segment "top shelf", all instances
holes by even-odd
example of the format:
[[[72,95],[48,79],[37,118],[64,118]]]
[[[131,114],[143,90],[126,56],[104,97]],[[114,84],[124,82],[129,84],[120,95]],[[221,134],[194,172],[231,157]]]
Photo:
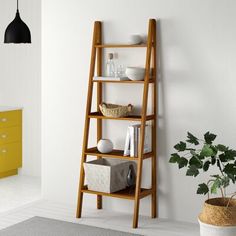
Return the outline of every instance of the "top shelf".
[[[130,80],[120,80],[122,81],[114,80],[110,79],[112,80],[99,80],[93,79],[93,82],[98,83],[118,83],[133,84],[144,84],[145,82],[144,80],[138,81],[132,80],[134,81]],[[149,79],[148,82],[149,83],[154,83],[154,80],[153,79]]]
[[[147,44],[98,44],[94,46],[97,48],[142,48],[147,47]]]

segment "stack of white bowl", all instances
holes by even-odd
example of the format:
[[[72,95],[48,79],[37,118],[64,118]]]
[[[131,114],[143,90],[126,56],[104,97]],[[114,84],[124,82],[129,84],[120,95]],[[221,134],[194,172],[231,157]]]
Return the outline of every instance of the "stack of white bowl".
[[[127,67],[126,70],[126,75],[130,80],[139,81],[144,80],[145,74],[145,68],[139,67]]]

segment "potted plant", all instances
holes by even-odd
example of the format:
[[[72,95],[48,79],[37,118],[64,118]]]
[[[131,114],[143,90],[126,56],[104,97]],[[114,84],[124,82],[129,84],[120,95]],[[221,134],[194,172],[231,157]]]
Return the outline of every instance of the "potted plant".
[[[236,196],[236,193],[227,194],[227,187],[230,185],[234,185],[236,180],[236,150],[230,149],[229,147],[222,144],[215,144],[214,142],[216,135],[209,132],[205,133],[203,139],[199,139],[188,131],[186,141],[181,141],[174,146],[176,152],[172,154],[169,162],[178,165],[179,169],[186,169],[186,175],[196,177],[201,173],[206,172],[213,166],[216,172],[214,175],[210,175],[206,182],[198,185],[197,194],[201,194],[208,195],[208,199],[204,203],[203,209],[199,216],[200,230],[202,236],[236,236],[236,200],[232,197]],[[220,193],[220,197],[214,198],[210,198],[210,194],[217,194]]]

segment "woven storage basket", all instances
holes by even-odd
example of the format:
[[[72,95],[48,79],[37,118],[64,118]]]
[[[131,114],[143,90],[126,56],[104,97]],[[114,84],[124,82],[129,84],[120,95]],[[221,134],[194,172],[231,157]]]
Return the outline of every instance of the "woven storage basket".
[[[235,199],[231,199],[229,206],[227,208],[226,206],[229,200],[229,198],[213,198],[206,201],[205,200],[204,206],[202,212],[199,216],[200,221],[204,223],[219,226],[236,226],[236,201]]]
[[[130,165],[133,165],[136,173],[136,163],[131,161],[111,159],[98,159],[96,160],[84,163],[84,166],[86,181],[89,190],[93,190],[94,191],[110,193],[118,191],[126,188],[127,186],[127,177]]]
[[[127,106],[118,105],[114,104],[109,104],[103,103],[99,105],[100,110],[104,116],[109,117],[115,118],[124,117],[128,115],[129,115],[133,108],[134,107],[130,104]]]

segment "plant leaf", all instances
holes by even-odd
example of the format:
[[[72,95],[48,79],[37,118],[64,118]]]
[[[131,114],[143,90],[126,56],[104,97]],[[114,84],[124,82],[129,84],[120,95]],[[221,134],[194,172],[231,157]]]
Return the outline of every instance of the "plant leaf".
[[[230,149],[230,150],[225,151],[225,155],[228,161],[229,160],[234,160],[236,156],[236,150],[234,150]]]
[[[216,194],[217,193],[217,189],[221,187],[221,182],[219,178],[217,178],[214,182],[212,186],[211,187],[211,192],[212,194]]]
[[[196,150],[190,150],[191,155],[195,156],[196,154],[197,156],[196,151]]]
[[[234,185],[236,181],[236,176],[235,176],[231,174],[227,174],[227,175],[232,181]]]
[[[204,157],[209,157],[214,155],[214,151],[212,149],[209,144],[205,144],[202,149],[200,155]]]
[[[216,161],[216,159],[213,155],[211,158],[211,164],[214,165],[215,165]]]
[[[182,157],[181,157],[178,162],[179,166],[179,170],[180,169],[188,165],[188,160],[186,158]]]
[[[204,134],[204,138],[206,143],[208,144],[212,144],[212,143],[215,139],[217,136],[216,135],[211,133],[208,131],[208,132]]]
[[[187,176],[192,176],[196,177],[199,173],[199,171],[196,166],[192,165],[193,166],[190,166],[186,173]]]
[[[223,153],[219,155],[219,158],[221,162],[227,162],[228,160],[227,155],[226,157],[225,153]]]
[[[211,175],[211,177],[218,178],[220,178],[220,175]]]
[[[219,151],[224,152],[228,150],[228,147],[224,146],[226,145],[218,144],[216,147]]]
[[[218,151],[219,150],[215,147],[217,146],[211,145],[210,146],[210,147],[213,151],[214,155],[213,153],[213,156],[216,156]]]
[[[203,166],[203,170],[206,172],[209,168],[210,164],[210,161],[206,161]]]
[[[181,141],[181,142],[175,145],[174,147],[177,151],[182,152],[180,151],[185,151],[186,149],[186,143]]]
[[[230,178],[227,176],[225,176],[221,179],[221,183],[224,188],[227,188],[225,187],[229,186],[230,182]]]
[[[171,153],[171,159],[170,157],[169,163],[178,163],[178,162],[180,158],[180,157],[177,153],[173,153],[172,155]]]
[[[198,185],[197,194],[202,194],[206,195],[209,191],[209,190],[208,186],[204,183]]]
[[[189,139],[186,140],[187,142],[192,144],[197,145],[199,144],[198,138],[193,135],[189,132],[187,132],[187,138]]]
[[[189,160],[189,164],[190,166],[194,165],[198,168],[202,168],[203,164],[201,160],[196,156],[194,156]]]
[[[223,170],[223,172],[224,172],[228,175],[236,175],[236,165],[231,163],[228,163]]]

